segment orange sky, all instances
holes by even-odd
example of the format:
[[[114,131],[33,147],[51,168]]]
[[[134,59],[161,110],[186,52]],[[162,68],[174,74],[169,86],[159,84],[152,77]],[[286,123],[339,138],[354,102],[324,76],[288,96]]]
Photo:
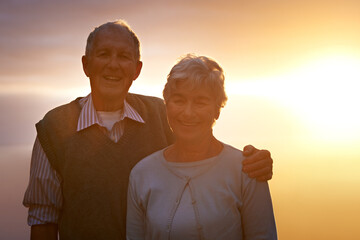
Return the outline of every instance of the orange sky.
[[[161,97],[162,88],[169,70],[179,56],[189,52],[211,56],[224,68],[229,101],[215,127],[215,134],[222,140],[240,148],[249,143],[271,150],[275,163],[274,167],[275,177],[270,183],[280,239],[351,239],[360,234],[358,226],[360,191],[359,163],[360,157],[360,115],[357,110],[360,100],[358,92],[360,81],[360,0],[320,0],[186,1],[123,1],[115,0],[91,1],[74,1],[66,0],[57,2],[34,0],[6,0],[0,2],[0,109],[3,113],[0,119],[0,159],[4,165],[13,158],[19,160],[15,150],[9,150],[8,145],[24,145],[28,152],[35,136],[34,125],[48,109],[89,92],[89,84],[82,71],[80,58],[84,51],[86,38],[92,28],[106,21],[122,18],[127,20],[139,36],[142,46],[143,71],[132,87],[132,91]],[[29,159],[23,160],[26,150],[22,150],[22,168],[28,168]],[[19,227],[25,228],[24,216],[20,216]],[[0,240],[6,231],[0,225]],[[21,184],[25,187],[27,179],[23,176]]]
[[[60,5],[45,1],[4,1],[0,2],[2,22],[0,26],[2,31],[0,65],[0,85],[9,87],[21,83],[32,85],[69,86],[84,87],[85,83],[80,64],[80,57],[83,53],[87,35],[92,28],[108,20],[123,18],[127,20],[139,36],[143,47],[144,68],[141,77],[142,82],[162,84],[169,69],[179,55],[189,52],[193,52],[212,56],[220,62],[226,71],[241,79],[245,79],[282,73],[326,52],[337,50],[359,55],[360,32],[359,28],[360,16],[360,1],[336,1],[332,0],[316,1],[259,0],[255,1],[220,1],[171,1],[171,5],[165,1],[105,1],[101,4],[93,1],[62,1]]]

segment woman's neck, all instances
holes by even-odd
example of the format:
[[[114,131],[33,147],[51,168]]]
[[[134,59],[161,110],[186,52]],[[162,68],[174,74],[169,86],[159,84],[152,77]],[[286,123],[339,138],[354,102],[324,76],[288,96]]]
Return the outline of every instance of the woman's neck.
[[[211,138],[204,139],[195,143],[187,141],[177,141],[164,152],[165,160],[172,162],[190,162],[203,160],[217,155],[220,153],[223,148],[223,146],[221,142],[217,140],[214,136],[209,137]]]

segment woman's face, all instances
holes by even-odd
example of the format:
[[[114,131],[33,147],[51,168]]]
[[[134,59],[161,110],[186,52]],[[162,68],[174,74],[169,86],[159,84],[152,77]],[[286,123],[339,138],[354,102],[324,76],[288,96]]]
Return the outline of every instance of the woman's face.
[[[214,97],[211,93],[208,88],[197,88],[192,90],[182,83],[178,83],[176,91],[175,89],[166,103],[167,113],[169,124],[177,140],[196,142],[197,141],[212,137],[212,127],[214,122],[219,116],[219,109],[216,105]]]

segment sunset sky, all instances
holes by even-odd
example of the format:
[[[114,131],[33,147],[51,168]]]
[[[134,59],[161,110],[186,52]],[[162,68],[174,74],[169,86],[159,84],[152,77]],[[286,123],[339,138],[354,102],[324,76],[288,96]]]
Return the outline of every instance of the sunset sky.
[[[23,239],[28,233],[26,222],[26,209],[20,206],[28,178],[31,149],[35,136],[34,124],[50,109],[80,96],[84,96],[90,92],[88,80],[82,71],[81,57],[84,53],[86,38],[93,28],[105,22],[121,18],[126,20],[137,34],[141,42],[143,67],[141,75],[134,83],[130,91],[160,97],[168,73],[179,56],[190,53],[210,56],[219,62],[225,71],[226,87],[229,99],[215,127],[215,135],[221,140],[239,148],[247,144],[271,150],[274,161],[274,178],[269,183],[272,194],[279,238],[295,240],[312,239],[320,240],[349,239],[359,236],[360,190],[360,0],[243,0],[233,1],[191,0],[159,1],[131,0],[71,1],[2,0],[0,4],[0,144],[0,191],[5,192],[0,199],[0,235],[0,239]]]

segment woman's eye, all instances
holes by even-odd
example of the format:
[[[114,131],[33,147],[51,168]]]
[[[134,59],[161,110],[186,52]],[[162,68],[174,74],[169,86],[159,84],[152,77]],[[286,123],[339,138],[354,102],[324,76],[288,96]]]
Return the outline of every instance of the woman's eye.
[[[196,105],[202,107],[207,105],[207,103],[205,102],[196,102]]]

